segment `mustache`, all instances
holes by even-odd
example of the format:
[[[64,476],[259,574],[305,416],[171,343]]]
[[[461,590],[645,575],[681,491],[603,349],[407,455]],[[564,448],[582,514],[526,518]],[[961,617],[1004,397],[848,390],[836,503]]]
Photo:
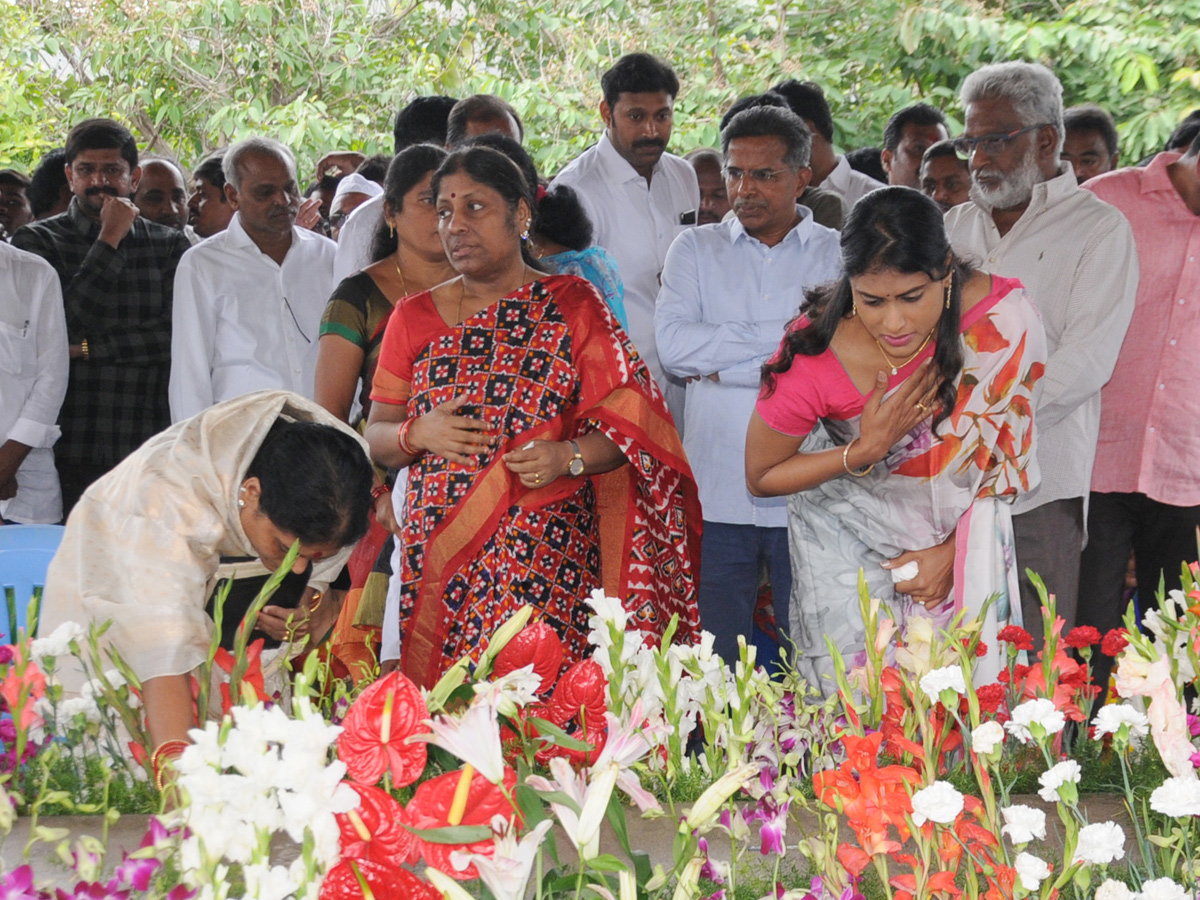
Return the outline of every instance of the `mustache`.
[[[118,196],[118,193],[116,189],[110,186],[98,186],[85,189],[85,196],[92,197],[102,194],[106,194],[112,196]]]
[[[661,149],[665,149],[665,141],[660,139],[652,138],[636,139],[632,145],[635,148],[646,148],[653,147]]]

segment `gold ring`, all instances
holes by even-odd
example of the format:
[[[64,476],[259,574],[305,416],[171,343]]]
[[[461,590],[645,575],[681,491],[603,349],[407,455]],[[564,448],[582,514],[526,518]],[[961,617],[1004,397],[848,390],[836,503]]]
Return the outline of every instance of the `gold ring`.
[[[919,402],[916,404],[916,408],[923,412],[927,412],[929,408],[924,404]]]
[[[540,485],[541,479],[540,473],[535,473],[534,478],[535,479],[535,483],[539,483]]]

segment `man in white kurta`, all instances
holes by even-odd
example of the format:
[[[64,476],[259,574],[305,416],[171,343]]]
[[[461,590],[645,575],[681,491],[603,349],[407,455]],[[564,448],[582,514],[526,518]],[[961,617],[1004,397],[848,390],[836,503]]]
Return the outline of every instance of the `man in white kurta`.
[[[57,420],[68,382],[68,343],[64,308],[59,279],[54,269],[41,258],[0,241],[0,518],[8,522],[54,524],[62,519],[62,497],[52,449],[60,434]]]
[[[300,197],[290,152],[274,142],[253,138],[249,149],[236,144],[225,153],[226,191],[237,211],[228,228],[190,249],[181,259],[175,278],[169,395],[172,422],[180,422],[212,405],[260,389],[284,389],[312,399],[314,391],[320,320],[333,288],[333,268],[336,245],[327,238],[294,225]]]

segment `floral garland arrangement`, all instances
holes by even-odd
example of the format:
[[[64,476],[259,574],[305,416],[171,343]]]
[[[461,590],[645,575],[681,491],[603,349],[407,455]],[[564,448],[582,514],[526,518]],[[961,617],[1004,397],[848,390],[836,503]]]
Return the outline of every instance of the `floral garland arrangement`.
[[[749,647],[728,664],[712,652],[710,637],[695,645],[647,641],[629,626],[623,604],[598,592],[590,598],[592,656],[567,666],[556,633],[525,609],[500,627],[476,661],[461,660],[428,692],[392,672],[353,696],[314,652],[292,676],[290,699],[266,692],[259,646],[241,641],[232,654],[212,653],[212,665],[230,678],[178,760],[171,804],[157,807],[140,848],[117,861],[104,858],[114,796],[158,800],[149,782],[137,679],[115,658],[102,670],[97,632],[67,625],[49,637],[0,648],[0,833],[10,833],[18,810],[29,817],[29,842],[54,844],[75,878],[74,891],[51,891],[27,863],[2,874],[3,898],[160,900],[413,898],[730,900],[765,877],[769,898],[863,900],[867,891],[890,900],[1064,898],[1181,900],[1198,892],[1199,718],[1188,713],[1185,696],[1200,671],[1200,586],[1189,568],[1182,589],[1107,636],[1082,627],[1065,634],[1048,597],[1040,654],[1023,628],[1004,628],[1008,665],[994,684],[974,684],[973,660],[983,651],[976,625],[958,621],[939,634],[922,618],[901,624],[862,591],[868,646],[851,664],[834,652],[835,676],[827,697],[788,670],[766,673]],[[1078,790],[1086,755],[1114,759],[1124,778],[1128,822],[1089,821]],[[675,834],[671,865],[655,865],[629,841],[627,817],[633,809]],[[1089,663],[1095,648],[1116,658],[1116,701],[1093,713]],[[79,697],[65,700],[55,678],[57,659],[72,653],[94,677]],[[46,810],[97,814],[101,836],[76,836],[38,822]],[[1163,778],[1152,791],[1135,791],[1129,778],[1134,761],[1148,759]],[[1017,772],[1037,765],[1040,803],[1013,794]],[[63,771],[97,780],[86,792],[61,788]],[[706,785],[690,804],[676,801],[677,788],[690,778]],[[803,877],[781,865],[785,854],[798,851],[809,863]],[[1047,805],[1060,824],[1061,849],[1048,844]],[[731,860],[709,853],[714,834],[732,847]],[[558,859],[556,832],[574,849],[574,859]],[[624,855],[601,851],[604,831]],[[197,710],[210,702],[197,682]]]

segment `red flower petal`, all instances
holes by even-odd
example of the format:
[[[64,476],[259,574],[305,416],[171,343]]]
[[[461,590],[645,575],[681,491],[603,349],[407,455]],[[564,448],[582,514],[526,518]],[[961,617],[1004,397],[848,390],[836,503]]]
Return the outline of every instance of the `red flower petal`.
[[[344,859],[328,872],[321,887],[320,900],[362,900],[366,896],[360,883],[359,876],[365,881],[375,900],[386,898],[404,898],[408,900],[441,900],[440,892],[408,871],[381,863],[358,859]]]
[[[528,626],[516,635],[496,656],[493,667],[496,677],[502,677],[529,664],[533,664],[535,673],[541,677],[539,692],[547,691],[555,684],[563,659],[563,648],[560,638],[553,628],[546,623],[538,622]]]
[[[342,856],[399,866],[406,864],[416,848],[416,837],[404,825],[408,824],[408,817],[404,808],[388,793],[375,787],[347,782],[360,796],[360,806],[354,811],[334,815],[340,830],[340,843]]]
[[[422,742],[406,743],[409,736],[426,731],[422,723],[429,715],[421,692],[410,679],[398,672],[393,672],[375,682],[352,704],[343,722],[343,732],[338,739],[338,756],[347,766],[349,778],[360,783],[375,784],[390,769],[395,786],[403,786],[413,783],[424,771],[426,764],[426,744]],[[390,702],[390,714],[385,724],[384,717]]]
[[[417,829],[428,829],[449,827],[448,816],[462,771],[456,770],[423,782],[417,789],[407,808],[410,827]],[[504,778],[504,791],[476,772],[472,777],[465,810],[459,825],[490,825],[493,817],[498,814],[511,821],[515,816],[514,808],[506,793],[510,796],[516,787],[516,772],[506,767]],[[461,872],[455,869],[450,860],[451,853],[460,850],[486,855],[493,853],[494,845],[491,839],[468,844],[445,844],[423,841],[419,833],[415,835],[420,852],[427,864],[458,880],[469,880],[479,877],[474,865]]]

